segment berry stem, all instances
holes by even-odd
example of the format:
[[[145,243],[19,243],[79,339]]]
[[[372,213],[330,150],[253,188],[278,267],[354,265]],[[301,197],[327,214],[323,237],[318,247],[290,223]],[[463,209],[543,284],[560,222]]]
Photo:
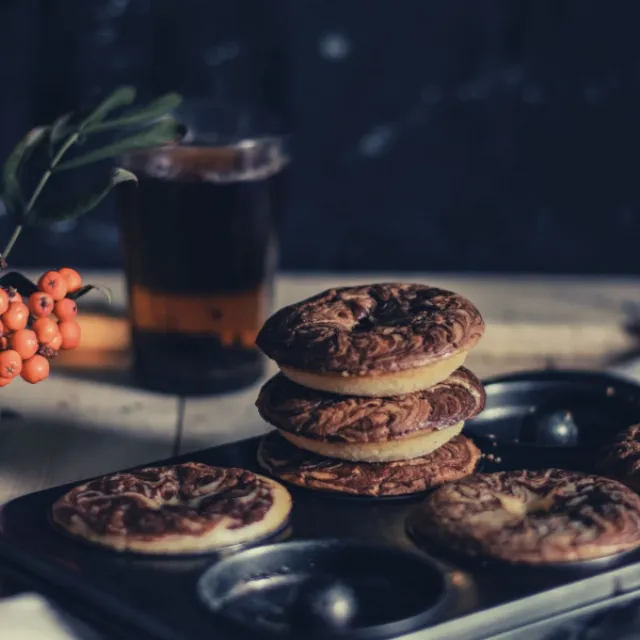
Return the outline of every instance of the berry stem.
[[[23,212],[23,218],[26,220],[31,212],[38,198],[52,174],[54,169],[71,146],[78,140],[80,133],[76,132],[67,138],[53,158],[49,166],[37,184]],[[18,224],[15,228],[8,242],[0,256],[0,271],[7,268],[7,258],[23,229],[24,224]]]
[[[18,224],[15,228],[5,248],[0,257],[0,270],[7,268],[6,258],[12,249],[15,243],[23,229],[23,225]]]

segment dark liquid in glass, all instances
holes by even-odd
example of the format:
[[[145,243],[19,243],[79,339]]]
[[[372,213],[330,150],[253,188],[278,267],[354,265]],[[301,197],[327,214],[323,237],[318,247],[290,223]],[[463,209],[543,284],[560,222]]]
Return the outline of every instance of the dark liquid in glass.
[[[255,346],[255,338],[269,312],[275,263],[276,240],[272,209],[279,175],[271,168],[261,171],[243,169],[241,157],[236,150],[189,147],[178,147],[130,157],[127,163],[139,178],[138,186],[124,185],[120,191],[119,210],[125,260],[132,331],[133,371],[136,384],[148,389],[185,395],[217,393],[244,387],[257,381],[264,372],[264,360]]]

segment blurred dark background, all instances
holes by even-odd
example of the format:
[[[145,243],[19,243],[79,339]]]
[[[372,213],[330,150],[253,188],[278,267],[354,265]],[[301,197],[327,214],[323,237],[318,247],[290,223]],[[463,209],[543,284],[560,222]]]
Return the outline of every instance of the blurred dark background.
[[[126,81],[150,97],[168,90],[252,105],[275,115],[293,135],[295,160],[287,177],[288,195],[282,233],[282,266],[287,269],[640,273],[640,204],[638,155],[640,103],[639,3],[570,0],[233,0],[4,0],[0,4],[1,107],[0,152],[3,157],[30,126],[50,121],[77,104]],[[86,218],[20,238],[12,264],[116,267],[121,261],[112,200]],[[0,217],[2,237],[11,231],[6,215]]]

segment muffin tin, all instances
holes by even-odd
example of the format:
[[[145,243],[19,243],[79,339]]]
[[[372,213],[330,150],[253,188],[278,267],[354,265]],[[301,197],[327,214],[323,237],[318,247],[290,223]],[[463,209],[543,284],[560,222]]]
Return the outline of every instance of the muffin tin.
[[[411,512],[425,495],[373,499],[342,496],[290,487],[295,505],[289,529],[257,546],[228,549],[224,553],[162,558],[111,552],[83,544],[55,530],[48,520],[49,507],[70,485],[28,495],[4,505],[0,514],[0,558],[5,569],[117,638],[182,640],[196,637],[237,638],[404,638],[415,640],[542,638],[554,626],[640,595],[640,552],[587,563],[557,565],[540,568],[470,561],[421,544],[411,536]],[[602,374],[567,372],[532,372],[485,381],[488,398],[486,410],[464,428],[486,454],[483,471],[554,466],[591,471],[600,446],[620,430],[640,420],[640,386]],[[260,473],[254,458],[259,440],[255,438],[161,462],[195,460],[215,465],[244,467]]]

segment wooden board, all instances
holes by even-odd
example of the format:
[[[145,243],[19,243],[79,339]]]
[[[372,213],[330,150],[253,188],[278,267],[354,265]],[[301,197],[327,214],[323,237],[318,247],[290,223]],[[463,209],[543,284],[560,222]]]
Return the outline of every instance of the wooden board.
[[[457,291],[467,296],[480,308],[486,321],[487,332],[475,351],[484,357],[497,358],[531,357],[538,358],[606,357],[627,352],[636,347],[636,340],[626,329],[634,311],[640,317],[640,281],[628,279],[561,277],[554,276],[543,278],[520,276],[470,276],[442,275],[429,277],[422,274],[371,274],[363,276],[288,274],[279,278],[275,291],[275,307],[281,307],[330,287],[378,281],[403,280],[426,282]],[[125,317],[124,283],[120,277],[91,274],[87,278],[113,287],[114,299],[109,318],[92,316],[85,318],[91,336],[84,349],[109,351],[113,362],[121,361],[128,348],[128,333]],[[86,358],[79,350],[77,358]],[[92,299],[100,303],[100,297]]]
[[[55,373],[47,382],[32,386],[20,380],[1,390],[0,404],[19,413],[19,418],[0,421],[0,502],[27,492],[158,459],[172,455],[176,442],[178,419],[178,398],[147,394],[121,386],[81,380]]]
[[[0,502],[28,492],[146,462],[172,455],[177,445],[179,398],[143,392],[130,387],[126,376],[119,371],[104,381],[65,368],[54,361],[51,378],[39,385],[30,385],[19,379],[0,391],[0,405],[20,414],[20,418],[0,421]],[[113,289],[115,310],[124,310],[124,290],[121,276],[105,275],[88,276],[87,281],[104,283]],[[101,344],[109,344],[107,334]]]
[[[263,433],[268,428],[258,416],[254,404],[260,384],[242,391],[217,397],[182,400],[173,396],[148,393],[132,388],[127,379],[130,357],[124,281],[121,274],[85,274],[86,281],[104,284],[112,289],[114,302],[108,308],[99,296],[82,300],[83,348],[56,361],[53,375],[46,383],[34,386],[19,381],[0,390],[0,406],[20,412],[21,418],[0,421],[0,502],[29,492],[161,458]],[[640,302],[640,281],[625,279],[572,278],[480,277],[450,275],[428,276],[421,274],[352,276],[299,274],[281,276],[277,281],[275,307],[292,303],[329,287],[377,281],[409,280],[427,282],[468,295],[480,308],[487,322],[487,334],[467,363],[481,377],[517,370],[550,367],[600,368],[635,350],[636,344],[625,329],[630,310]],[[631,375],[637,375],[634,366],[619,369]],[[271,363],[268,376],[277,370]]]
[[[148,393],[131,388],[126,377],[129,360],[128,332],[125,316],[125,288],[121,274],[86,274],[85,280],[109,286],[113,291],[114,304],[107,308],[98,296],[83,299],[84,348],[55,362],[55,374],[44,384],[31,386],[20,381],[0,390],[0,405],[20,411],[25,420],[3,422],[0,431],[0,500],[38,489],[170,455],[176,449],[188,451],[261,433],[266,429],[253,406],[259,386],[218,397],[182,401],[174,397]],[[607,364],[612,357],[630,351],[636,346],[624,329],[628,307],[640,298],[640,282],[626,279],[572,278],[484,277],[445,275],[430,277],[423,274],[321,275],[282,275],[277,282],[275,306],[289,304],[328,287],[375,281],[411,280],[431,283],[466,294],[481,308],[488,325],[486,337],[468,359],[469,366],[481,376],[544,366],[594,368]]]

